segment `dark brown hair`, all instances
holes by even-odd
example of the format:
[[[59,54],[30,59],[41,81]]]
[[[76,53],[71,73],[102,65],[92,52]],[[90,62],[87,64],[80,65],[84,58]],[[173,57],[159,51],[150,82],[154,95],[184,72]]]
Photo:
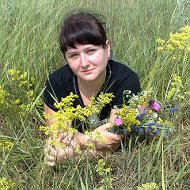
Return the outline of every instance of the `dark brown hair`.
[[[103,26],[103,23],[97,17],[101,16],[93,13],[85,12],[79,12],[77,13],[73,13],[68,15],[65,19],[63,23],[63,25],[61,29],[59,41],[60,45],[61,52],[65,55],[65,51],[66,52],[68,47],[75,48],[76,43],[77,44],[86,44],[101,45],[105,46],[107,38],[105,30]]]

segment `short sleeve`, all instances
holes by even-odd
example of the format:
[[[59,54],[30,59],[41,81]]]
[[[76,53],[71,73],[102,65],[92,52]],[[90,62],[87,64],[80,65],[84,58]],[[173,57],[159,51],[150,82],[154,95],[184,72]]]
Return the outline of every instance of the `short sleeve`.
[[[117,86],[114,91],[115,91],[114,95],[115,97],[112,104],[114,108],[114,106],[121,107],[124,102],[126,105],[130,97],[126,97],[124,93],[128,90],[132,93],[130,94],[136,94],[141,91],[140,86],[139,78],[138,77],[136,73],[132,72],[127,76],[126,77],[119,80],[117,84]]]

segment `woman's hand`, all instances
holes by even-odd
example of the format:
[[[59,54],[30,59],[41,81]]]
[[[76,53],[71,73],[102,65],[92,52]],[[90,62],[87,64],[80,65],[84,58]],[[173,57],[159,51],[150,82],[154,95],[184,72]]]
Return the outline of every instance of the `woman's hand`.
[[[122,140],[123,140],[124,136],[122,135],[120,135],[114,134],[108,131],[112,126],[111,122],[106,124],[102,125],[95,129],[92,134],[93,138],[94,140],[95,138],[95,145],[96,149],[101,150],[109,151],[113,151],[117,149],[120,145]],[[102,140],[101,142],[101,138],[103,138]]]
[[[75,158],[78,156],[76,152],[76,147],[77,149],[78,142],[77,142],[73,139],[69,138],[68,136],[64,137],[65,136],[59,136],[59,137],[56,142],[55,145],[50,145],[48,141],[51,141],[51,139],[48,140],[44,150],[45,150],[45,155],[44,160],[46,164],[50,166],[54,166],[56,163],[57,162],[62,162],[62,163],[69,159],[74,158]],[[57,146],[56,144],[57,142]]]
[[[53,166],[58,162],[62,162],[62,163],[69,159],[73,159],[71,158],[77,159],[78,155],[76,151],[77,146],[79,146],[82,152],[85,152],[87,148],[86,145],[89,143],[94,143],[95,147],[95,150],[91,151],[89,151],[91,157],[100,157],[110,153],[115,150],[119,147],[123,138],[123,135],[120,135],[114,134],[108,131],[108,129],[112,127],[112,123],[109,123],[102,125],[95,129],[92,133],[92,137],[90,137],[81,133],[78,133],[73,136],[74,135],[65,135],[64,133],[60,134],[56,142],[62,145],[62,146],[51,145],[47,144],[45,148],[45,157],[44,159],[47,165],[52,166]]]

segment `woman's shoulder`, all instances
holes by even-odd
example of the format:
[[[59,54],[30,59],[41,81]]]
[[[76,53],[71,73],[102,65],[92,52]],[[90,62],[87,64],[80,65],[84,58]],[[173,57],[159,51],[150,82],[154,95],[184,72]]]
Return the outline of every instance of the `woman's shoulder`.
[[[73,74],[69,66],[68,65],[67,63],[66,65],[64,65],[58,69],[54,71],[49,75],[49,79],[52,80],[61,81],[66,80],[66,81],[70,79],[73,75]]]
[[[111,74],[112,72],[109,83],[110,86],[109,91],[113,93],[115,97],[114,100],[113,105],[121,105],[123,101],[123,92],[127,90],[130,90],[132,94],[138,94],[136,93],[140,92],[140,83],[138,75],[130,68],[126,65],[120,62],[113,60],[110,61]]]
[[[46,86],[48,84],[54,88],[59,89],[63,89],[63,88],[65,89],[71,86],[73,75],[72,71],[71,70],[68,65],[65,65],[61,67],[50,74],[49,75],[49,76],[46,82]]]
[[[111,59],[109,62],[110,67],[112,72],[112,76],[117,78],[117,77],[121,78],[119,77],[126,77],[132,75],[137,75],[136,72],[129,67],[125,64],[119,61]]]

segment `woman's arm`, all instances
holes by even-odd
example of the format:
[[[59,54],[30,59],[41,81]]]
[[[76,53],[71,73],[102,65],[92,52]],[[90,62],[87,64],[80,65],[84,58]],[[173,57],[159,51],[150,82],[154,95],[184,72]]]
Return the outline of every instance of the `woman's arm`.
[[[108,132],[108,128],[112,127],[112,123],[111,122],[113,122],[116,116],[115,117],[116,110],[112,110],[110,117],[109,123],[100,126],[92,132],[92,136],[91,137],[79,132],[75,133],[74,135],[67,132],[61,132],[55,141],[67,146],[65,148],[57,147],[56,145],[54,146],[48,144],[48,141],[51,141],[52,138],[50,134],[45,150],[45,162],[50,166],[51,166],[55,165],[56,161],[63,162],[68,159],[75,158],[79,157],[76,151],[76,147],[80,147],[81,151],[84,153],[88,147],[88,143],[93,143],[96,149],[88,151],[88,156],[90,153],[90,157],[98,157],[103,156],[117,149],[117,148],[120,144],[122,139],[122,136],[118,135]],[[56,121],[56,119],[54,115],[54,111],[46,105],[44,105],[44,111],[46,115],[48,115],[47,124],[50,128]],[[99,140],[97,136],[97,132],[104,140],[104,142],[99,142]]]

